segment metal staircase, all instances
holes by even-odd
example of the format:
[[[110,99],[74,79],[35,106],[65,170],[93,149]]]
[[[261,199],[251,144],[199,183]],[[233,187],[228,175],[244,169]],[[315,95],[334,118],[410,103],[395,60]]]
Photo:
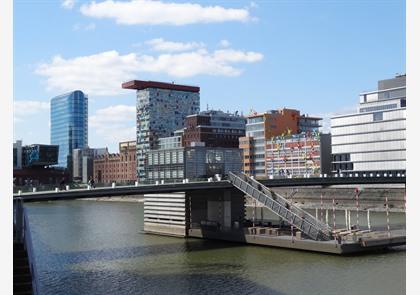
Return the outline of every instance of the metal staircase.
[[[316,219],[315,217],[291,203],[286,199],[255,180],[243,174],[236,174],[229,171],[229,181],[237,188],[253,199],[255,199],[281,218],[301,231],[310,238],[314,240],[332,240],[332,235],[331,228],[326,224]]]

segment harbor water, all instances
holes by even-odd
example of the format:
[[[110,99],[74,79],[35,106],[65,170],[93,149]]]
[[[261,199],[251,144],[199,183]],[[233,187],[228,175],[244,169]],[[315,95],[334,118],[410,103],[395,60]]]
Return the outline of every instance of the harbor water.
[[[87,201],[76,200],[27,204],[34,247],[41,294],[260,294],[301,294],[344,295],[349,294],[390,295],[405,294],[405,249],[400,248],[387,252],[343,257],[332,255],[224,242],[158,236],[143,233],[143,203]],[[391,226],[402,226],[406,217],[401,213],[390,213]],[[384,213],[375,212],[370,215],[372,225],[382,225],[386,219]],[[275,219],[269,212],[263,211],[264,218]],[[366,223],[366,214],[360,213],[360,222]],[[247,208],[248,218],[252,218],[252,208]]]

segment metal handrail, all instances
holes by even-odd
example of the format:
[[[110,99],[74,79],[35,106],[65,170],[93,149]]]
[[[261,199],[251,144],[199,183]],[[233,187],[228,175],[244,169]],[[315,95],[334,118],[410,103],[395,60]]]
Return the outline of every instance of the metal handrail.
[[[332,229],[326,224],[320,221],[315,217],[308,212],[291,203],[284,197],[270,189],[254,179],[249,177],[242,173],[239,175],[229,172],[245,181],[250,180],[253,187],[258,189],[261,187],[262,191],[267,195],[284,206],[289,205],[289,210],[296,214],[301,216],[305,216],[305,219],[314,225],[321,228],[327,235]],[[273,198],[273,193],[277,197]]]
[[[324,240],[329,240],[331,237],[331,232],[324,229],[313,222],[306,211],[302,210],[304,216],[300,216],[291,210],[292,205],[282,197],[278,196],[279,198],[274,199],[272,194],[275,193],[243,174],[239,176],[234,173],[230,172],[229,177],[232,184],[233,185],[251,197],[261,202],[260,197],[264,198],[263,205],[285,220],[292,225],[300,229],[311,238],[315,240],[321,239]],[[245,189],[241,184],[245,184]],[[258,187],[254,186],[258,183]],[[271,200],[268,203],[267,200]],[[284,214],[281,213],[282,210]],[[316,233],[313,232],[314,229]]]

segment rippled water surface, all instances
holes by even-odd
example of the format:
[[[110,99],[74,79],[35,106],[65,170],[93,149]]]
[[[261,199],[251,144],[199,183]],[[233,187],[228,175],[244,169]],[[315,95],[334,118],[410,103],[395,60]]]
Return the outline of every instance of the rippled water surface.
[[[29,215],[41,285],[41,294],[291,294],[381,294],[405,294],[405,251],[396,251],[358,256],[345,257],[231,243],[166,237],[143,234],[143,204],[137,203],[78,201],[59,201],[46,203],[34,203],[28,205]],[[404,219],[400,216],[391,214],[399,222]]]

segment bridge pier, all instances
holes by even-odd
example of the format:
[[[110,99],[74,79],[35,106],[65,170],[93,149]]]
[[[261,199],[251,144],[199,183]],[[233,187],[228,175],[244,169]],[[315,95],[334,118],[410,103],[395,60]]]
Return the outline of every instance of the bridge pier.
[[[190,236],[190,229],[198,230],[204,234],[208,231],[221,231],[225,232],[242,228],[245,217],[245,201],[243,193],[233,189],[219,189],[208,191],[192,191],[180,193],[156,194],[146,194],[144,202],[144,232],[149,233],[185,237]]]

